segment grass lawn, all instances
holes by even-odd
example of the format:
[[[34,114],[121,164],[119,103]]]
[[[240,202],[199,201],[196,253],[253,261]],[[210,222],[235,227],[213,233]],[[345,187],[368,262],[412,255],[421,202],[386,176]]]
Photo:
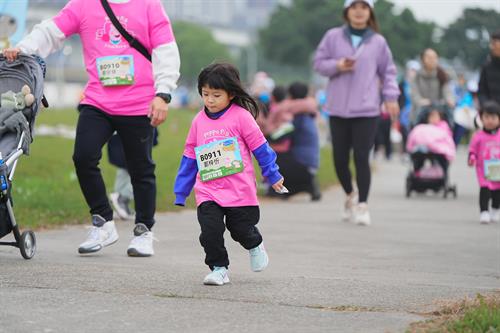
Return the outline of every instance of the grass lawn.
[[[429,320],[412,324],[407,331],[409,333],[500,333],[500,294],[496,293],[491,295],[485,296],[478,294],[475,299],[467,299],[457,302],[449,302],[442,305],[440,310],[432,313],[433,318]]]
[[[48,227],[60,224],[79,223],[87,223],[89,218],[88,209],[81,193],[72,162],[73,140],[57,137],[36,136],[30,150],[30,156],[24,156],[20,159],[13,183],[13,199],[16,217],[22,228],[32,227]],[[187,110],[171,110],[166,122],[160,128],[159,145],[155,147],[153,153],[157,167],[156,171],[158,192],[157,199],[157,211],[171,211],[180,209],[172,205],[174,200],[173,191],[173,186],[188,129],[195,112]],[[77,120],[77,110],[56,110],[48,109],[41,112],[37,120],[37,124],[55,125],[62,124],[75,127]],[[336,182],[333,169],[330,149],[324,149],[319,176],[321,184],[325,187]],[[105,148],[100,166],[109,192],[113,189],[115,170],[108,162]],[[189,197],[188,205],[194,207],[193,195]]]

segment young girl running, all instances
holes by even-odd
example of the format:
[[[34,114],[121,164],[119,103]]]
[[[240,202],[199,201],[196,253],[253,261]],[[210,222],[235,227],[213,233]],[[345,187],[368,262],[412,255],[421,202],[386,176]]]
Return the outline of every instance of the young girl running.
[[[208,285],[222,285],[229,282],[228,273],[229,259],[224,243],[223,235],[226,227],[230,231],[231,237],[250,252],[251,269],[256,272],[264,270],[268,264],[268,256],[264,247],[262,237],[256,226],[259,220],[259,210],[255,177],[251,154],[255,156],[262,170],[262,174],[277,192],[284,192],[283,179],[276,164],[276,154],[269,146],[255,120],[259,111],[257,104],[242,88],[238,71],[233,65],[225,63],[215,63],[203,69],[198,78],[198,92],[202,96],[204,107],[194,118],[186,141],[185,148],[174,187],[176,205],[183,206],[194,185],[198,219],[201,227],[200,242],[206,254],[205,262],[211,270],[202,283]]]
[[[483,129],[476,132],[471,141],[469,149],[469,157],[468,162],[470,166],[476,166],[476,171],[478,180],[480,187],[480,223],[485,224],[492,222],[500,222],[500,125],[500,105],[494,101],[484,102],[480,111],[480,117],[483,124]],[[490,197],[492,202],[492,209],[490,214],[489,207]]]

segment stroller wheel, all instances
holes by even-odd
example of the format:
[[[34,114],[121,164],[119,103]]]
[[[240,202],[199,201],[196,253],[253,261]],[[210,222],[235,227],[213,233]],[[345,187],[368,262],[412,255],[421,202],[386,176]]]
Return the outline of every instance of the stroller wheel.
[[[19,247],[21,254],[22,255],[24,259],[30,259],[35,255],[36,249],[36,240],[34,232],[33,233],[30,229],[29,231],[24,231],[21,236],[19,243]]]

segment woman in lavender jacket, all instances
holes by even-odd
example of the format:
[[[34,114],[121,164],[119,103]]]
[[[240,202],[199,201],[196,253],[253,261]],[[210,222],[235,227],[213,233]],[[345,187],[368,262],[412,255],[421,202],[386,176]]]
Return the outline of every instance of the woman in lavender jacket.
[[[344,18],[347,24],[341,27],[330,29],[325,35],[317,48],[314,60],[314,69],[320,74],[329,78],[326,109],[330,112],[330,124],[334,153],[334,164],[340,182],[347,196],[342,219],[351,220],[360,225],[367,225],[371,223],[367,202],[371,179],[371,173],[369,163],[369,155],[374,143],[376,129],[382,102],[388,112],[394,117],[399,113],[398,99],[399,91],[396,79],[396,71],[391,52],[385,39],[378,32],[378,26],[373,9],[373,0],[346,0],[344,6]],[[356,169],[356,180],[359,194],[353,189],[349,164],[351,148],[354,152],[354,162]]]

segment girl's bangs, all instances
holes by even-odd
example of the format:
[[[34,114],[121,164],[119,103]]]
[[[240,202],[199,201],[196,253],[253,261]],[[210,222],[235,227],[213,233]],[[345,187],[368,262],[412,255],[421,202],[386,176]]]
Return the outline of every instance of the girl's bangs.
[[[200,80],[200,89],[206,86],[209,88],[214,89],[218,89],[227,90],[227,89],[224,78],[222,75],[212,75],[216,73],[211,72],[213,73],[207,73],[207,75]]]

